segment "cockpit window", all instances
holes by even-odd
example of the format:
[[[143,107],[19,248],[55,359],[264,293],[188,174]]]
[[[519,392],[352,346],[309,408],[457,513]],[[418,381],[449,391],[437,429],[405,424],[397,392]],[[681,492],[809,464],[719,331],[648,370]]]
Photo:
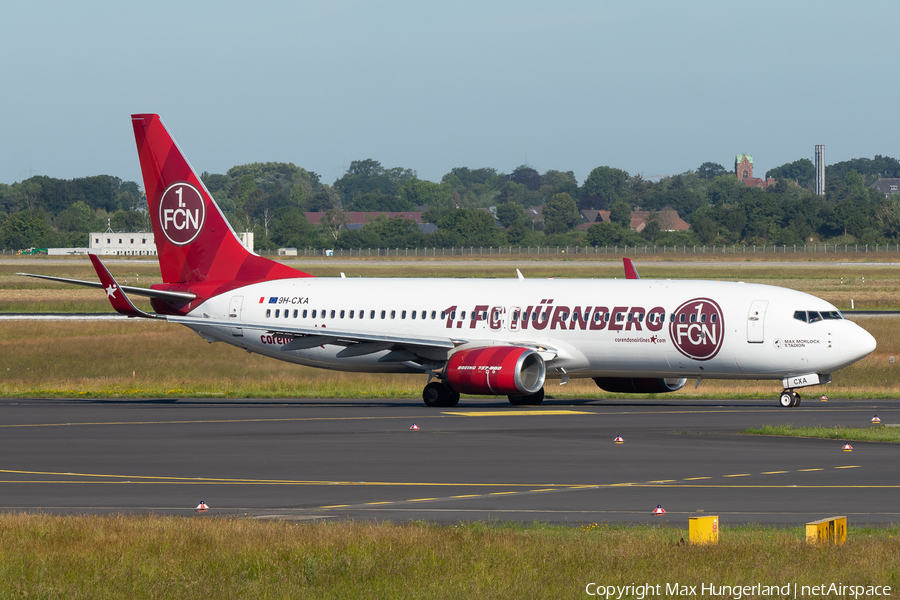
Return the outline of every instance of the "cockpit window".
[[[840,311],[794,311],[794,319],[809,323],[813,323],[824,320],[843,320],[844,318]]]

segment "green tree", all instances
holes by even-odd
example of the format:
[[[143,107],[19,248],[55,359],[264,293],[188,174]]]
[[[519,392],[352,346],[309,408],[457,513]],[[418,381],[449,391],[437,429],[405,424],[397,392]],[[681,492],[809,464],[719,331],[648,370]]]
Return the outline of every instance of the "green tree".
[[[581,220],[575,201],[569,194],[564,193],[560,193],[555,195],[547,201],[543,208],[544,224],[544,230],[546,234],[551,235],[565,232],[576,226]]]
[[[722,165],[712,162],[703,162],[697,170],[697,174],[703,179],[710,180],[718,176],[724,175],[728,173]]]
[[[610,221],[622,227],[628,231],[631,227],[631,207],[626,201],[617,201],[610,206]]]
[[[582,187],[582,209],[593,209],[602,210],[618,201],[630,202],[631,195],[628,183],[629,175],[626,171],[610,167],[600,166],[592,170]]]
[[[526,219],[525,211],[520,204],[513,202],[509,202],[497,205],[497,216],[500,226],[508,228],[518,223],[524,224]]]

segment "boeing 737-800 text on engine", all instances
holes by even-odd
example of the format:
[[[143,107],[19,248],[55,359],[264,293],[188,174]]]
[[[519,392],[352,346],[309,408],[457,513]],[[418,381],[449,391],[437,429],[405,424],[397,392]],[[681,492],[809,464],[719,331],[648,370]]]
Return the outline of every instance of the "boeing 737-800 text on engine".
[[[863,358],[875,349],[875,339],[826,301],[807,294],[773,286],[729,282],[641,280],[627,258],[625,280],[584,280],[472,279],[318,278],[247,251],[159,118],[153,114],[135,114],[132,120],[163,282],[147,288],[119,286],[96,255],[90,255],[101,283],[42,276],[52,280],[104,288],[115,310],[128,316],[162,319],[187,326],[211,342],[220,341],[280,360],[333,370],[428,374],[423,396],[427,406],[454,406],[461,394],[506,395],[513,405],[541,403],[548,380],[564,383],[571,378],[592,378],[601,389],[614,392],[657,393],[679,390],[689,378],[782,380],[781,406],[796,406],[800,399],[795,389],[830,382],[832,373]],[[146,313],[135,308],[125,293],[149,296],[155,313]]]

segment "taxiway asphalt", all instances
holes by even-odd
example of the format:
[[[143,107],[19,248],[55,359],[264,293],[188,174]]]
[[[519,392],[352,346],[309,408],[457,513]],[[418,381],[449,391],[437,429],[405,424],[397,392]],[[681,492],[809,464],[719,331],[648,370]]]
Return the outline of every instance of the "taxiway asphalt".
[[[852,442],[853,452],[841,451],[841,441],[740,435],[741,430],[768,424],[869,426],[874,414],[887,424],[900,423],[900,400],[805,399],[798,409],[778,408],[774,396],[770,401],[674,400],[595,401],[547,400],[541,407],[512,407],[505,401],[464,400],[455,408],[430,409],[415,400],[37,399],[0,399],[0,509],[9,512],[190,514],[202,500],[211,507],[207,514],[292,519],[333,519],[424,520],[447,523],[478,520],[568,523],[619,522],[670,522],[684,525],[690,516],[718,514],[723,522],[795,525],[830,516],[846,515],[852,525],[900,522],[900,444]],[[668,511],[662,517],[650,514],[658,504]]]

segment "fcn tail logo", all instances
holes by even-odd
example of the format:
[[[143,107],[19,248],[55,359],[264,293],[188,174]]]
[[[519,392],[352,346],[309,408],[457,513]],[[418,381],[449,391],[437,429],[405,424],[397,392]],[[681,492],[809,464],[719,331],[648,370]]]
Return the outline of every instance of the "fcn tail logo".
[[[712,359],[720,350],[724,335],[724,322],[722,310],[716,302],[707,298],[699,298],[683,303],[675,312],[669,326],[669,332],[673,343],[682,354],[690,358],[701,361]]]
[[[200,231],[205,219],[205,204],[199,191],[193,186],[187,183],[175,183],[165,190],[160,202],[159,215],[161,227],[166,238],[175,245],[185,245],[194,240]]]

